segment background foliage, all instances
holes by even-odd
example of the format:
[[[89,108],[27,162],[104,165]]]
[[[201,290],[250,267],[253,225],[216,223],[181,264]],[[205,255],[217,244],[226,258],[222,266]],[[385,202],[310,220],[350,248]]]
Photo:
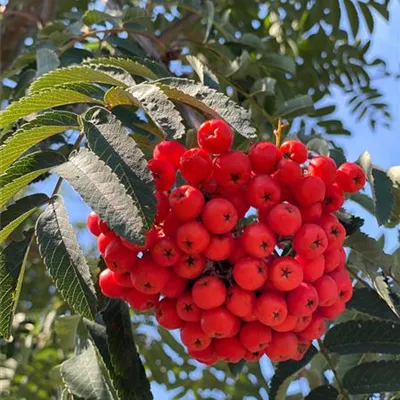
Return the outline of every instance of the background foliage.
[[[61,177],[52,193],[58,194],[64,178],[97,213],[122,236],[140,241],[154,214],[151,180],[144,163],[156,143],[163,138],[177,138],[190,147],[194,144],[194,128],[207,116],[222,116],[237,132],[235,146],[245,150],[251,140],[273,140],[272,132],[280,116],[292,123],[288,135],[302,139],[315,153],[330,154],[340,165],[346,156],[335,135],[360,135],[335,116],[336,107],[331,100],[333,91],[339,90],[347,107],[357,119],[367,121],[373,130],[391,126],[391,108],[376,82],[376,76],[397,78],[382,59],[369,57],[370,40],[359,40],[359,31],[365,27],[373,36],[376,18],[389,19],[389,1],[333,0],[323,1],[220,1],[142,2],[113,0],[100,3],[87,0],[65,1],[10,1],[2,8],[1,85],[2,98],[0,164],[1,249],[0,254],[0,330],[1,336],[0,385],[2,399],[88,398],[93,399],[151,399],[148,380],[164,386],[163,398],[252,398],[291,399],[366,398],[373,393],[380,398],[396,398],[400,390],[399,297],[400,249],[389,255],[384,252],[384,241],[372,239],[359,230],[363,220],[345,213],[340,215],[347,228],[348,265],[354,277],[356,292],[344,315],[335,322],[322,342],[316,343],[302,362],[285,362],[273,367],[267,360],[260,364],[217,365],[206,369],[187,357],[176,335],[157,327],[149,315],[131,315],[124,303],[102,299],[94,280],[102,266],[94,249],[84,246],[84,254],[75,236],[85,225],[71,226],[62,197],[32,192],[30,184],[43,180],[55,173]],[[381,226],[398,230],[400,218],[400,166],[385,171],[375,165],[367,151],[357,160],[368,175],[369,188],[349,199],[365,208]]]

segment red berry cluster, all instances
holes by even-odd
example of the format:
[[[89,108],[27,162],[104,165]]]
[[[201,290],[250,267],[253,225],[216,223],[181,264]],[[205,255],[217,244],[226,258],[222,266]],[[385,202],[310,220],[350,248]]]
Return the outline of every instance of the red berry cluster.
[[[144,247],[128,242],[114,233],[93,213],[89,216],[88,225],[91,232],[98,236],[98,246],[108,268],[100,273],[99,284],[104,295],[113,298],[122,298],[138,311],[146,311],[154,308],[157,321],[166,329],[180,329],[181,338],[190,355],[209,366],[220,360],[236,362],[243,358],[257,362],[264,353],[273,361],[301,359],[312,341],[325,333],[327,319],[334,319],[344,311],[346,302],[352,297],[352,283],[345,266],[346,256],[343,247],[345,229],[334,214],[344,203],[344,192],[356,192],[365,185],[365,174],[355,163],[346,163],[337,168],[334,161],[326,156],[309,156],[307,149],[300,141],[288,140],[280,148],[269,142],[264,141],[253,144],[246,153],[232,150],[233,134],[229,126],[221,120],[211,120],[201,124],[197,134],[199,147],[187,150],[176,141],[163,141],[154,148],[154,158],[147,163],[155,179],[157,206],[154,227],[147,233]],[[249,224],[243,219],[252,206],[256,218]],[[175,183],[177,171],[188,184],[176,187]]]

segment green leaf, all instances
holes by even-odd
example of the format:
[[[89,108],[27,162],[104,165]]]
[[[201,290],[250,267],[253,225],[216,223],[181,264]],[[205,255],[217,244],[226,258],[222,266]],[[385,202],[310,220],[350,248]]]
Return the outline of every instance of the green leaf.
[[[30,245],[33,232],[30,234],[26,234],[25,239],[19,242],[11,242],[7,247],[0,249],[0,335],[7,339],[10,337],[10,333],[13,317],[18,301],[23,279],[28,252]]]
[[[61,197],[57,195],[52,198],[49,205],[39,218],[36,225],[36,234],[40,253],[47,268],[57,288],[66,302],[73,308],[75,312],[84,317],[93,320],[97,304],[95,290],[88,266],[78,243]]]
[[[46,48],[38,48],[36,55],[36,62],[37,66],[36,77],[39,77],[46,73],[55,69],[60,66],[60,61],[57,55],[53,50]]]
[[[256,80],[251,88],[250,95],[254,96],[255,95],[259,94],[263,94],[267,96],[275,96],[276,92],[276,80],[270,77],[267,77]]]
[[[375,213],[379,224],[381,225],[385,223],[390,219],[393,206],[394,200],[392,189],[392,181],[383,170],[374,167],[372,170],[373,187],[373,191],[375,202]]]
[[[193,55],[186,55],[186,59],[189,63],[198,77],[201,83],[202,84],[218,91],[219,85],[218,80],[214,73],[203,63],[200,59]]]
[[[68,162],[53,169],[54,172],[65,178],[95,212],[119,235],[132,242],[139,243],[143,243],[145,227],[140,214],[133,201],[116,175],[94,153],[85,149],[80,149],[80,151],[72,154]]]
[[[328,156],[329,154],[329,146],[328,142],[323,139],[315,137],[308,142],[307,141],[307,146],[308,150],[316,153],[320,155],[323,155]]]
[[[305,400],[337,400],[339,395],[339,393],[336,388],[331,385],[324,385],[316,388],[311,391],[305,398]]]
[[[45,139],[70,129],[78,129],[79,125],[77,119],[77,115],[73,113],[65,111],[51,111],[38,116],[37,118],[25,124],[17,131],[13,135],[8,138],[0,148],[0,174],[4,172],[17,158],[34,145]]]
[[[109,73],[100,70],[101,65],[96,68],[91,68],[90,66],[82,65],[76,65],[66,68],[58,69],[50,72],[44,75],[33,83],[30,88],[30,94],[34,94],[42,90],[52,88],[59,85],[77,83],[99,83],[127,87],[128,85],[124,83],[124,79],[116,79]],[[117,68],[115,67],[107,67],[110,68]]]
[[[351,29],[354,39],[357,35],[359,30],[359,23],[360,23],[357,9],[351,0],[344,0],[344,3]]]
[[[99,11],[100,10],[90,9],[92,10],[87,10],[82,17],[82,21],[85,25],[89,26],[93,25],[98,24],[101,22],[108,21],[113,21],[114,19],[112,16],[106,13]]]
[[[156,82],[167,95],[171,99],[182,102],[200,110],[204,113],[210,115],[215,118],[219,118],[223,119],[233,127],[238,133],[247,138],[256,138],[256,129],[251,126],[251,119],[248,111],[238,105],[227,96],[210,88],[201,85],[191,80],[175,78],[165,78]]]
[[[83,127],[91,150],[112,169],[124,186],[127,192],[133,199],[141,215],[141,219],[145,222],[145,228],[150,230],[156,210],[156,201],[153,193],[154,191],[153,179],[151,174],[147,167],[147,162],[142,151],[138,147],[133,139],[129,137],[129,133],[115,117],[104,109],[100,108],[93,108],[88,111],[83,122]],[[107,120],[98,121],[97,117]]]
[[[295,75],[296,71],[296,66],[295,62],[293,58],[288,56],[276,54],[264,54],[262,57],[261,62],[267,66],[275,68],[292,75]]]
[[[19,160],[6,170],[0,177],[0,185],[1,189],[0,196],[0,208],[4,207],[11,198],[23,188],[35,179],[46,172],[47,172],[53,167],[61,164],[66,161],[62,155],[54,151],[43,151],[29,154]]]
[[[70,351],[74,349],[77,334],[77,330],[81,317],[78,315],[62,315],[57,317],[54,323],[54,329],[55,339],[58,345],[62,349],[65,351]]]
[[[368,5],[367,4],[360,1],[359,0],[358,4],[361,10],[363,15],[368,29],[370,33],[372,33],[374,29],[374,19],[370,9]]]
[[[9,124],[13,123],[21,118],[46,109],[59,106],[78,103],[95,103],[102,104],[102,102],[86,94],[81,93],[73,89],[63,88],[60,87],[38,92],[32,95],[22,98],[16,102],[11,103],[5,110],[0,113],[0,128],[7,126]]]
[[[355,310],[358,312],[369,315],[369,316],[385,320],[389,320],[395,322],[400,322],[400,319],[396,315],[381,297],[374,290],[367,288],[360,288],[355,290],[351,299],[346,305],[347,308]]]
[[[138,102],[134,98],[132,95],[122,88],[118,87],[111,87],[104,96],[104,101],[108,109],[112,109],[120,105],[132,105],[139,106]]]
[[[49,199],[47,195],[40,193],[42,194],[35,194],[21,198],[2,212],[0,214],[0,243],[4,242],[7,237],[20,225],[31,215],[39,209],[39,207],[46,203]]]
[[[304,356],[302,360],[298,361],[291,360],[279,363],[276,367],[275,374],[272,379],[270,384],[269,397],[272,400],[282,400],[286,398],[286,392],[288,388],[290,383],[298,371],[307,365],[317,352],[317,349],[312,345]]]
[[[113,400],[113,397],[104,377],[101,370],[94,347],[90,344],[88,348],[82,353],[64,362],[61,367],[61,372],[62,378],[70,393],[73,395],[86,400],[96,400],[100,399],[109,400]]]
[[[132,332],[132,324],[130,319],[128,306],[123,302],[119,300],[112,300],[102,314],[106,327],[106,334],[108,347],[113,368],[113,381],[121,400],[149,400],[153,399],[150,389],[150,384],[146,377],[145,371],[138,355],[135,344]]]
[[[182,122],[182,117],[173,104],[159,87],[151,84],[142,84],[137,86],[131,87],[128,91],[139,103],[144,110],[157,126],[164,132],[167,137],[177,139],[183,137],[185,133],[185,128]]]
[[[338,324],[332,327],[327,333],[324,340],[325,347],[331,352],[342,354],[370,353],[391,354],[400,354],[400,325],[392,322],[380,321],[373,320],[371,321],[353,320],[344,323]]]
[[[335,213],[340,222],[344,227],[346,231],[346,236],[349,236],[360,230],[364,223],[364,219],[361,218],[353,215],[349,213],[343,209],[342,209],[340,210],[339,210]]]
[[[314,104],[311,96],[307,95],[302,95],[284,102],[284,103],[279,106],[275,111],[275,115],[279,117],[292,118],[296,116],[303,115],[314,112]]]
[[[379,361],[364,363],[353,368],[345,374],[343,381],[344,387],[348,390],[350,394],[365,394],[387,392],[395,392],[400,391],[400,361],[390,360],[392,361]]]
[[[236,377],[240,374],[246,364],[246,360],[244,359],[243,359],[236,363],[228,363],[228,367],[232,375]]]
[[[214,20],[215,9],[212,1],[207,0],[205,4],[206,5],[207,17],[207,22],[206,31],[204,36],[203,43],[206,43],[208,39]]]

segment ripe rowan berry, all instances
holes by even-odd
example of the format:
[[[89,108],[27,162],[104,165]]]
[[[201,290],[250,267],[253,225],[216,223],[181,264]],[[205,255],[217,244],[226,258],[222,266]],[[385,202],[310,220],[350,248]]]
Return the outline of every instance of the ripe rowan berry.
[[[325,267],[324,272],[327,273],[331,272],[339,267],[339,265],[341,261],[341,255],[340,248],[335,248],[331,249],[327,249],[324,253],[323,256],[325,260]]]
[[[175,180],[175,169],[172,163],[164,160],[150,159],[148,162],[148,167],[152,174],[154,181],[155,186],[157,190],[162,191],[169,191],[174,184]]]
[[[139,259],[135,266],[133,273],[131,274],[132,284],[134,288],[143,293],[152,294],[159,293],[166,285],[170,277],[171,273],[170,269],[158,266],[149,256],[144,256],[143,258]]]
[[[173,265],[179,260],[181,256],[181,252],[174,242],[170,238],[166,237],[159,238],[150,251],[151,256],[154,262],[158,265],[164,267],[168,267]]]
[[[242,316],[242,320],[246,322],[250,322],[257,321],[257,318],[255,314],[254,315],[254,311],[253,311],[247,315],[243,317]]]
[[[199,323],[191,322],[186,322],[183,326],[181,330],[181,339],[183,343],[188,349],[193,350],[200,351],[198,350],[203,350],[208,347],[211,343],[211,338],[206,335],[201,328]]]
[[[233,327],[232,328],[227,337],[232,337],[236,336],[239,332],[242,324],[241,323],[241,319],[239,318],[235,318]]]
[[[239,340],[237,336],[232,337],[219,339],[214,339],[213,343],[217,357],[226,361],[235,363],[240,361],[244,357],[246,350]]]
[[[185,290],[188,284],[188,280],[178,275],[173,271],[171,271],[171,274],[169,279],[167,283],[161,291],[162,294],[166,297],[172,298],[176,298],[180,296]]]
[[[183,145],[176,141],[171,141],[163,140],[157,144],[154,148],[153,153],[153,158],[155,159],[167,161],[171,163],[178,170],[180,163],[180,159],[183,154],[187,149]]]
[[[264,351],[251,352],[247,351],[246,352],[244,358],[246,361],[251,362],[258,362],[264,354]]]
[[[304,356],[310,347],[311,346],[311,342],[303,342],[299,341],[297,347],[297,351],[295,355],[291,358],[293,359],[297,361],[298,361],[302,360]]]
[[[339,249],[339,253],[340,259],[339,264],[337,268],[338,270],[343,269],[345,268],[346,258],[346,253],[343,247],[340,247]]]
[[[183,320],[189,322],[195,322],[200,321],[201,315],[201,309],[194,303],[191,291],[187,291],[181,295],[177,299],[176,308],[178,316]]]
[[[216,356],[213,344],[212,342],[209,346],[202,350],[194,350],[188,349],[188,354],[193,357],[197,359],[198,361],[211,365],[216,362],[217,360],[217,356]],[[212,364],[207,363],[212,362]]]
[[[298,317],[288,314],[286,318],[281,324],[273,326],[273,330],[279,332],[288,332],[293,330],[297,323]]]
[[[279,235],[284,236],[290,236],[296,233],[301,226],[302,223],[301,214],[298,208],[292,204],[286,203],[282,203],[273,207],[269,212],[266,219],[267,224],[273,231]]]
[[[195,184],[200,182],[206,179],[211,173],[213,168],[211,156],[207,152],[202,149],[198,148],[193,148],[186,151],[182,156],[180,160],[180,171],[183,177],[187,182],[191,184]]]
[[[366,177],[364,172],[356,163],[347,162],[339,166],[337,170],[336,182],[341,189],[345,192],[349,193],[353,193],[361,190],[364,186],[366,181]]]
[[[98,237],[101,233],[100,227],[99,225],[100,219],[98,215],[94,212],[93,211],[89,213],[87,220],[87,225],[90,232],[94,235]]]
[[[117,284],[123,287],[131,288],[133,287],[132,285],[130,273],[131,272],[119,273],[114,272],[114,278]]]
[[[148,311],[154,308],[157,304],[159,299],[159,293],[153,294],[149,294],[143,293],[139,291],[134,288],[130,288],[124,295],[124,299],[131,307],[133,309],[140,312]]]
[[[163,231],[165,235],[173,239],[177,236],[176,235],[178,228],[182,225],[182,221],[180,221],[171,213],[167,215],[167,216],[163,223]]]
[[[256,297],[255,292],[253,291],[243,289],[239,286],[231,286],[228,290],[225,304],[228,310],[234,314],[240,317],[244,317],[252,312],[254,305]]]
[[[339,291],[336,283],[334,279],[328,275],[324,275],[313,283],[314,286],[318,294],[319,302],[319,306],[329,306],[335,303],[339,296]]]
[[[322,215],[323,207],[322,203],[319,202],[307,207],[299,207],[302,218],[302,222],[303,224],[310,223],[317,223]]]
[[[306,315],[308,316],[303,316],[297,317],[297,321],[293,329],[293,332],[299,332],[303,330],[310,324],[312,317],[312,315]]]
[[[136,254],[128,249],[123,245],[119,239],[115,239],[108,244],[105,253],[104,260],[108,268],[115,272],[122,273],[132,271],[135,262]]]
[[[346,232],[344,227],[333,214],[324,214],[319,221],[319,224],[326,234],[328,241],[328,245],[327,249],[340,248],[343,244],[346,236]]]
[[[250,205],[258,209],[263,210],[268,210],[277,204],[278,204],[281,198],[281,192],[280,187],[276,180],[267,175],[258,175],[249,181],[246,193],[246,197]]]
[[[217,184],[222,187],[228,189],[240,189],[250,179],[251,171],[251,164],[249,159],[246,155],[239,151],[228,151],[216,158],[214,162],[213,173],[214,178]]]
[[[311,260],[296,254],[295,259],[299,262],[303,269],[303,278],[304,282],[313,282],[319,278],[324,274],[325,263],[325,259],[324,255],[319,256]]]
[[[312,341],[310,340],[318,339],[326,333],[326,323],[325,319],[320,316],[317,312],[312,315],[311,321],[306,328],[301,331],[297,333],[299,340],[303,342]]]
[[[182,326],[183,322],[179,317],[176,310],[176,300],[164,297],[157,305],[155,311],[155,316],[158,323],[165,328],[170,330],[179,328]]]
[[[245,228],[241,237],[241,242],[244,249],[248,254],[254,257],[262,258],[266,257],[271,254],[274,249],[276,245],[276,237],[272,230],[262,223],[253,223]]]
[[[233,204],[228,200],[221,198],[215,198],[206,203],[202,213],[202,221],[207,230],[215,234],[222,234],[226,233],[230,231],[234,228],[236,224],[238,219],[237,212]]]
[[[98,239],[97,243],[100,254],[104,256],[106,249],[109,244],[115,240],[117,240],[116,237],[107,236],[101,233],[98,238]]]
[[[100,273],[99,278],[99,286],[103,295],[112,298],[121,298],[126,290],[126,288],[118,284],[115,279],[115,273],[109,269],[105,269]]]
[[[229,337],[236,324],[239,319],[224,307],[216,307],[208,310],[204,310],[201,315],[200,325],[203,330],[209,337],[214,338],[220,338]]]
[[[152,248],[155,243],[160,236],[161,235],[161,231],[154,228],[153,228],[146,232],[145,237],[145,243],[143,244],[134,243],[127,240],[121,237],[120,239],[121,239],[122,244],[130,250],[136,252],[144,251]]]
[[[290,332],[273,332],[271,341],[268,347],[266,348],[265,353],[272,361],[278,362],[288,360],[295,356],[297,352],[298,339],[294,333]]]
[[[229,257],[228,256],[228,260],[232,265],[239,261],[239,260],[248,256],[242,246],[240,237],[236,237],[235,239],[234,237],[234,245],[233,250]]]
[[[280,150],[281,153],[283,158],[289,158],[294,161],[300,164],[304,163],[307,160],[308,156],[308,151],[306,146],[302,143],[296,140],[288,140],[281,145]]]
[[[258,320],[265,325],[270,326],[275,326],[280,324],[286,319],[288,312],[287,305],[285,299],[282,294],[277,293],[273,292],[266,292],[259,296],[255,303],[254,309],[254,313]]]
[[[208,247],[204,251],[204,256],[208,259],[214,261],[219,261],[226,260],[233,251],[234,242],[233,237],[231,233],[229,233],[222,235],[211,235],[210,240]]]
[[[210,236],[208,232],[203,225],[195,221],[189,221],[180,226],[177,231],[176,236],[176,243],[179,248],[183,251],[189,254],[198,254],[205,250],[208,245],[210,240]]]
[[[305,258],[309,259],[313,259],[318,257],[324,253],[328,246],[328,240],[327,236],[325,232],[319,225],[313,224],[304,224],[297,232],[294,237],[292,243],[293,247],[297,254]]]
[[[235,282],[242,288],[248,290],[256,290],[260,288],[264,283],[267,279],[268,275],[266,263],[259,259],[246,257],[241,259],[235,264],[232,272]]]
[[[273,143],[266,141],[260,141],[250,146],[249,150],[248,155],[251,165],[253,171],[258,174],[270,174],[276,171],[278,163],[281,158],[281,154],[279,150]]]
[[[318,177],[309,175],[302,178],[293,184],[293,194],[295,199],[298,204],[304,207],[308,207],[316,203],[323,201],[325,196],[325,191],[326,191],[324,182]]]
[[[297,182],[302,176],[302,170],[300,165],[296,162],[290,159],[285,159],[285,158],[281,160],[280,159],[277,170],[273,176],[279,181],[287,185],[291,185]]]
[[[250,207],[250,205],[247,200],[245,194],[243,190],[229,190],[220,188],[218,191],[218,196],[230,201],[233,205],[236,211],[238,219],[240,219],[244,217],[248,211]]]
[[[339,294],[339,296],[340,300],[346,303],[347,302],[351,299],[353,292],[353,288],[351,279],[349,273],[346,269],[341,269],[343,270],[336,270],[330,273],[329,276],[336,282]]]
[[[325,213],[331,213],[336,211],[340,209],[344,203],[345,199],[343,191],[340,187],[335,184],[332,185],[328,186],[327,185],[326,190],[325,197],[323,201],[323,209]]]
[[[273,285],[277,289],[283,291],[289,291],[294,289],[299,286],[303,279],[303,270],[301,266],[298,261],[291,257],[287,256],[283,256],[274,261],[269,267],[269,280]]]
[[[339,298],[335,303],[330,306],[323,307],[319,307],[318,311],[321,316],[329,320],[333,320],[343,313],[346,307],[345,302],[343,301]]]
[[[203,209],[205,203],[203,195],[200,190],[191,186],[187,185],[183,185],[175,189],[174,189],[170,195],[169,199],[171,207],[171,211],[176,218],[181,221],[188,221],[194,219],[200,215]]]
[[[315,288],[311,284],[305,283],[301,283],[297,288],[292,291],[288,293],[287,300],[287,304],[289,313],[296,316],[304,316],[311,315],[315,311],[319,304],[318,294]]]
[[[200,147],[206,151],[212,154],[220,154],[229,150],[232,145],[234,139],[232,130],[228,124],[224,121],[220,119],[213,119],[206,121],[198,128],[197,133],[197,140]]]
[[[312,158],[308,166],[308,170],[310,175],[319,177],[327,185],[331,185],[335,181],[336,175],[336,166],[335,161],[331,158],[327,156],[317,156]]]
[[[113,231],[107,224],[106,222],[100,219],[99,222],[99,228],[101,233],[107,236],[114,237],[116,237],[116,235]]]
[[[206,310],[212,308],[221,306],[225,302],[227,294],[227,290],[225,285],[223,281],[219,278],[215,276],[206,276],[197,280],[194,284],[192,289],[192,293],[193,299],[196,305],[202,309]]]
[[[169,212],[170,205],[169,204],[169,199],[167,195],[163,192],[156,191],[155,195],[157,202],[157,207],[156,209],[157,211],[154,218],[155,223],[158,224],[164,221],[167,216]]]
[[[242,345],[249,351],[253,353],[265,349],[269,344],[271,340],[272,336],[271,329],[257,321],[253,322],[248,322],[244,324],[241,328],[239,335],[239,339]]]
[[[206,266],[206,260],[203,255],[199,254],[195,255],[189,254],[183,254],[180,259],[175,266],[174,269],[177,275],[187,279],[192,279],[198,277],[204,270]]]

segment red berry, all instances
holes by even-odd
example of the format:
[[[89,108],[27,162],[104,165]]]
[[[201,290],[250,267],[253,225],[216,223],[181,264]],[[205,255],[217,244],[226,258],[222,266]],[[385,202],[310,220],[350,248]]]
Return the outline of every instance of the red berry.
[[[161,292],[164,296],[171,298],[176,298],[180,296],[185,290],[188,284],[188,280],[178,275],[173,271],[171,271],[171,274],[169,279],[167,283],[164,287]]]
[[[235,226],[237,222],[238,218],[236,210],[233,204],[229,201],[225,199],[219,198],[215,198],[206,203],[202,215],[202,221],[207,230],[215,234],[223,234],[228,232],[232,230]]]
[[[319,226],[315,224],[304,224],[297,232],[294,237],[293,242],[293,247],[297,254],[305,258],[310,259],[314,259],[318,257],[324,253],[328,246],[328,239],[326,234],[324,230]]]
[[[232,130],[228,124],[224,121],[219,119],[213,119],[206,121],[198,128],[197,133],[197,140],[200,147],[206,151],[212,154],[220,154],[229,150],[233,143],[233,134]]]
[[[252,145],[249,149],[248,156],[250,160],[253,171],[258,174],[270,174],[274,172],[277,168],[278,163],[281,158],[281,154],[279,150],[273,143],[266,141],[261,141]]]
[[[213,166],[211,156],[205,151],[199,148],[193,148],[186,151],[182,156],[180,162],[180,170],[183,177],[187,182],[192,184],[199,183],[207,178],[211,174]]]
[[[107,224],[106,222],[100,219],[99,222],[99,228],[101,233],[107,236],[114,237],[116,237],[116,235],[113,231]]]
[[[339,293],[337,285],[334,279],[328,275],[325,275],[320,278],[314,282],[314,286],[318,294],[319,300],[319,306],[330,306],[335,303],[339,296]]]
[[[265,353],[272,361],[279,362],[288,360],[294,357],[297,352],[298,340],[295,334],[291,332],[272,332],[272,339],[268,347],[266,348]]]
[[[321,277],[324,273],[325,263],[325,259],[324,255],[319,256],[311,260],[306,258],[299,255],[296,255],[295,259],[299,262],[303,269],[303,278],[304,282],[312,282],[316,280]]]
[[[345,192],[349,193],[353,193],[361,190],[364,186],[366,181],[366,177],[364,172],[356,163],[346,162],[340,166],[337,170],[336,182],[341,189]]]
[[[114,278],[118,285],[128,288],[132,288],[131,276],[130,272],[121,273],[115,273],[114,271]]]
[[[296,162],[290,159],[284,159],[279,162],[277,171],[275,172],[274,177],[279,181],[285,184],[290,185],[294,184],[296,182],[301,179],[302,175],[302,170],[300,165]]]
[[[340,248],[332,248],[334,249],[330,249],[326,250],[323,256],[325,260],[325,267],[324,272],[327,273],[332,272],[332,271],[337,269],[338,268],[341,261],[341,253]]]
[[[244,358],[246,361],[251,362],[258,362],[264,354],[264,352],[263,351],[253,352],[246,351]]]
[[[288,309],[291,314],[297,316],[304,316],[311,315],[315,311],[318,306],[319,302],[318,295],[316,289],[311,285],[307,283],[303,283],[292,291],[288,293],[287,300]]]
[[[106,296],[112,298],[119,298],[123,297],[124,293],[126,292],[126,288],[119,285],[116,281],[114,272],[109,269],[105,269],[100,273],[99,278],[99,285],[102,293]]]
[[[170,269],[158,266],[148,255],[137,261],[134,271],[131,275],[132,283],[134,288],[142,292],[142,293],[153,294],[159,293],[166,285],[170,277],[171,273]]]
[[[183,322],[179,317],[176,310],[176,300],[168,298],[164,298],[156,305],[155,315],[157,322],[162,326],[167,329],[176,329],[181,327]]]
[[[326,234],[328,241],[328,249],[340,248],[343,244],[346,236],[346,232],[344,227],[333,214],[325,214],[320,218],[319,224]]]
[[[310,324],[312,317],[312,315],[309,315],[305,316],[297,317],[297,321],[293,329],[293,332],[299,332],[303,330]]]
[[[90,212],[87,219],[87,225],[89,230],[93,235],[98,236],[101,234],[100,226],[99,225],[100,219],[98,215],[94,212]]]
[[[226,260],[233,251],[234,242],[233,237],[231,233],[229,233],[222,235],[211,235],[210,241],[208,247],[204,251],[204,256],[208,259],[214,261],[219,261]]]
[[[279,186],[276,180],[267,175],[256,175],[248,184],[246,194],[247,199],[250,205],[258,209],[262,210],[266,210],[271,209],[274,205],[278,204],[281,198],[281,191]]]
[[[329,213],[335,212],[341,208],[345,200],[344,194],[342,189],[338,186],[336,184],[329,186],[327,186],[326,189],[325,197],[323,203],[324,212]]]
[[[163,160],[152,159],[148,161],[148,167],[152,174],[154,181],[156,189],[160,191],[168,191],[173,185],[175,181],[175,170],[173,164],[167,161]]]
[[[345,302],[343,301],[339,298],[335,303],[330,306],[323,307],[319,307],[318,311],[321,316],[329,320],[334,320],[344,312],[346,307]]]
[[[224,307],[216,307],[202,312],[201,319],[200,323],[203,330],[209,337],[216,338],[220,338],[229,337],[232,331],[235,327],[238,322],[238,318],[229,311]]]
[[[234,247],[232,252],[228,258],[228,260],[231,264],[235,264],[238,261],[243,258],[248,257],[248,256],[243,248],[241,244],[241,239],[240,237],[236,237],[235,239],[234,237]]]
[[[268,275],[266,264],[262,260],[254,258],[242,258],[235,264],[232,273],[235,280],[238,285],[242,288],[246,290],[256,290],[260,288],[264,283],[267,279]]]
[[[249,158],[243,153],[239,151],[230,151],[222,154],[215,159],[213,170],[214,178],[217,184],[222,187],[228,189],[240,189],[250,179],[251,171],[251,164]]]
[[[238,362],[245,356],[246,350],[239,340],[237,336],[232,337],[213,340],[215,350],[218,357],[219,358],[229,362],[234,362],[232,363]]]
[[[107,267],[115,272],[122,273],[130,271],[133,269],[136,257],[135,253],[129,250],[123,245],[119,239],[115,239],[108,244],[105,253],[104,259]]]
[[[300,341],[310,341],[316,339],[318,339],[326,333],[326,321],[317,313],[313,313],[311,321],[306,328],[297,334]]]
[[[250,322],[257,321],[257,318],[253,311],[247,315],[243,317],[242,318],[243,321]]]
[[[181,257],[181,253],[179,249],[171,239],[167,237],[160,237],[157,241],[152,248],[150,252],[152,258],[154,262],[160,266],[164,267],[168,267],[175,264]]]
[[[267,292],[260,295],[256,301],[254,309],[254,313],[259,321],[264,324],[268,326],[275,326],[280,324],[286,319],[288,312],[287,306],[286,302],[282,294],[271,292]]]
[[[261,351],[267,347],[271,340],[272,336],[270,328],[264,325],[259,322],[255,321],[256,322],[249,322],[244,324],[241,328],[239,336],[239,339],[241,343],[248,351],[253,352]]]
[[[293,191],[294,197],[297,203],[304,207],[308,207],[316,203],[323,201],[325,196],[325,185],[323,181],[319,178],[315,176],[304,176],[293,185]]]
[[[219,278],[215,276],[207,276],[201,278],[195,282],[192,289],[192,293],[193,299],[196,305],[202,309],[206,309],[205,310],[221,306],[225,302],[227,294],[227,290],[223,281]]]
[[[211,342],[211,338],[206,335],[201,328],[199,323],[192,322],[188,322],[183,325],[181,332],[181,339],[183,343],[188,349],[193,350],[203,350],[209,346]]]
[[[301,342],[299,341],[297,346],[297,350],[296,354],[291,358],[298,361],[299,361],[303,359],[304,356],[310,347],[311,346],[311,342]]]
[[[281,145],[280,150],[281,153],[283,158],[289,158],[294,161],[300,164],[304,163],[307,160],[308,156],[308,151],[305,145],[302,143],[296,140],[288,140]]]
[[[317,156],[312,158],[308,166],[308,168],[310,175],[318,177],[323,180],[326,185],[331,185],[335,181],[336,175],[336,166],[335,161],[331,158],[327,156]]]
[[[270,265],[269,270],[269,279],[272,283],[275,288],[281,291],[289,291],[294,289],[299,286],[303,279],[303,270],[301,266],[298,261],[291,257],[287,256],[282,256],[284,257],[280,257]]]
[[[154,159],[162,160],[167,161],[174,165],[175,168],[178,169],[180,164],[180,159],[183,154],[187,149],[183,145],[176,141],[171,141],[163,140],[156,145],[153,151],[153,155]]]
[[[187,291],[178,297],[176,305],[177,315],[183,320],[189,322],[195,322],[200,321],[201,315],[201,309],[194,303],[191,291]]]
[[[170,196],[170,200],[171,210],[174,215],[178,220],[183,221],[188,221],[194,219],[199,216],[203,209],[204,205],[204,199],[203,195],[200,190],[188,185],[183,185],[173,190]]]
[[[238,286],[233,286],[228,289],[226,301],[225,305],[229,311],[236,315],[240,317],[244,317],[252,312],[254,305],[256,296],[254,292],[249,290],[245,290]]]
[[[206,266],[206,260],[203,256],[199,254],[200,255],[183,254],[180,259],[175,266],[175,272],[180,276],[187,279],[192,279],[198,277],[204,270]]]
[[[143,293],[139,291],[132,287],[124,296],[124,300],[135,310],[141,312],[148,311],[152,309],[158,304],[159,294],[149,294]]]
[[[290,236],[297,232],[297,231],[301,226],[302,223],[301,214],[298,208],[292,204],[286,203],[282,203],[273,207],[269,212],[267,216],[266,221],[267,225],[275,232],[279,235],[284,236]]]
[[[163,231],[165,235],[171,238],[175,238],[178,229],[181,225],[183,221],[179,221],[171,212],[166,218],[163,223]]]
[[[208,364],[209,362],[213,363],[208,365],[211,365],[217,361],[217,357],[214,350],[213,343],[211,343],[208,347],[202,350],[192,350],[188,349],[188,354],[193,357],[197,359],[199,361]]]
[[[353,288],[351,279],[349,273],[346,269],[341,269],[343,270],[337,270],[330,273],[329,276],[335,281],[338,288],[339,296],[340,300],[346,303],[347,302],[351,299],[353,292]]]
[[[154,228],[153,228],[146,232],[145,237],[145,241],[144,245],[131,242],[123,238],[121,238],[121,240],[122,244],[130,250],[136,252],[144,251],[152,248],[155,243],[160,236],[160,230],[158,230]]]
[[[288,314],[285,320],[280,324],[273,327],[274,331],[281,332],[287,332],[292,331],[295,327],[297,323],[298,317]]]
[[[176,242],[178,247],[183,251],[189,254],[198,254],[205,250],[208,245],[210,240],[210,236],[208,232],[203,225],[195,221],[189,221],[179,227],[177,231],[176,238]]]
[[[276,243],[276,239],[275,235],[272,230],[262,223],[254,223],[247,226],[244,230],[241,238],[241,242],[244,249],[248,254],[255,257],[262,258],[266,257],[271,254],[275,247]]]
[[[156,224],[159,224],[164,221],[167,216],[169,212],[170,205],[169,204],[169,199],[167,195],[163,192],[156,191],[155,195],[157,202],[157,211],[154,220]]]
[[[115,237],[107,236],[101,233],[98,238],[98,242],[97,243],[100,254],[104,256],[107,246],[116,239]]]
[[[310,223],[317,223],[319,220],[322,214],[323,208],[322,203],[319,202],[307,207],[299,207],[302,218],[302,222],[303,224]]]
[[[243,190],[234,190],[220,189],[218,192],[219,196],[224,198],[230,201],[233,205],[236,210],[238,219],[240,219],[244,217],[248,211],[250,207]]]

